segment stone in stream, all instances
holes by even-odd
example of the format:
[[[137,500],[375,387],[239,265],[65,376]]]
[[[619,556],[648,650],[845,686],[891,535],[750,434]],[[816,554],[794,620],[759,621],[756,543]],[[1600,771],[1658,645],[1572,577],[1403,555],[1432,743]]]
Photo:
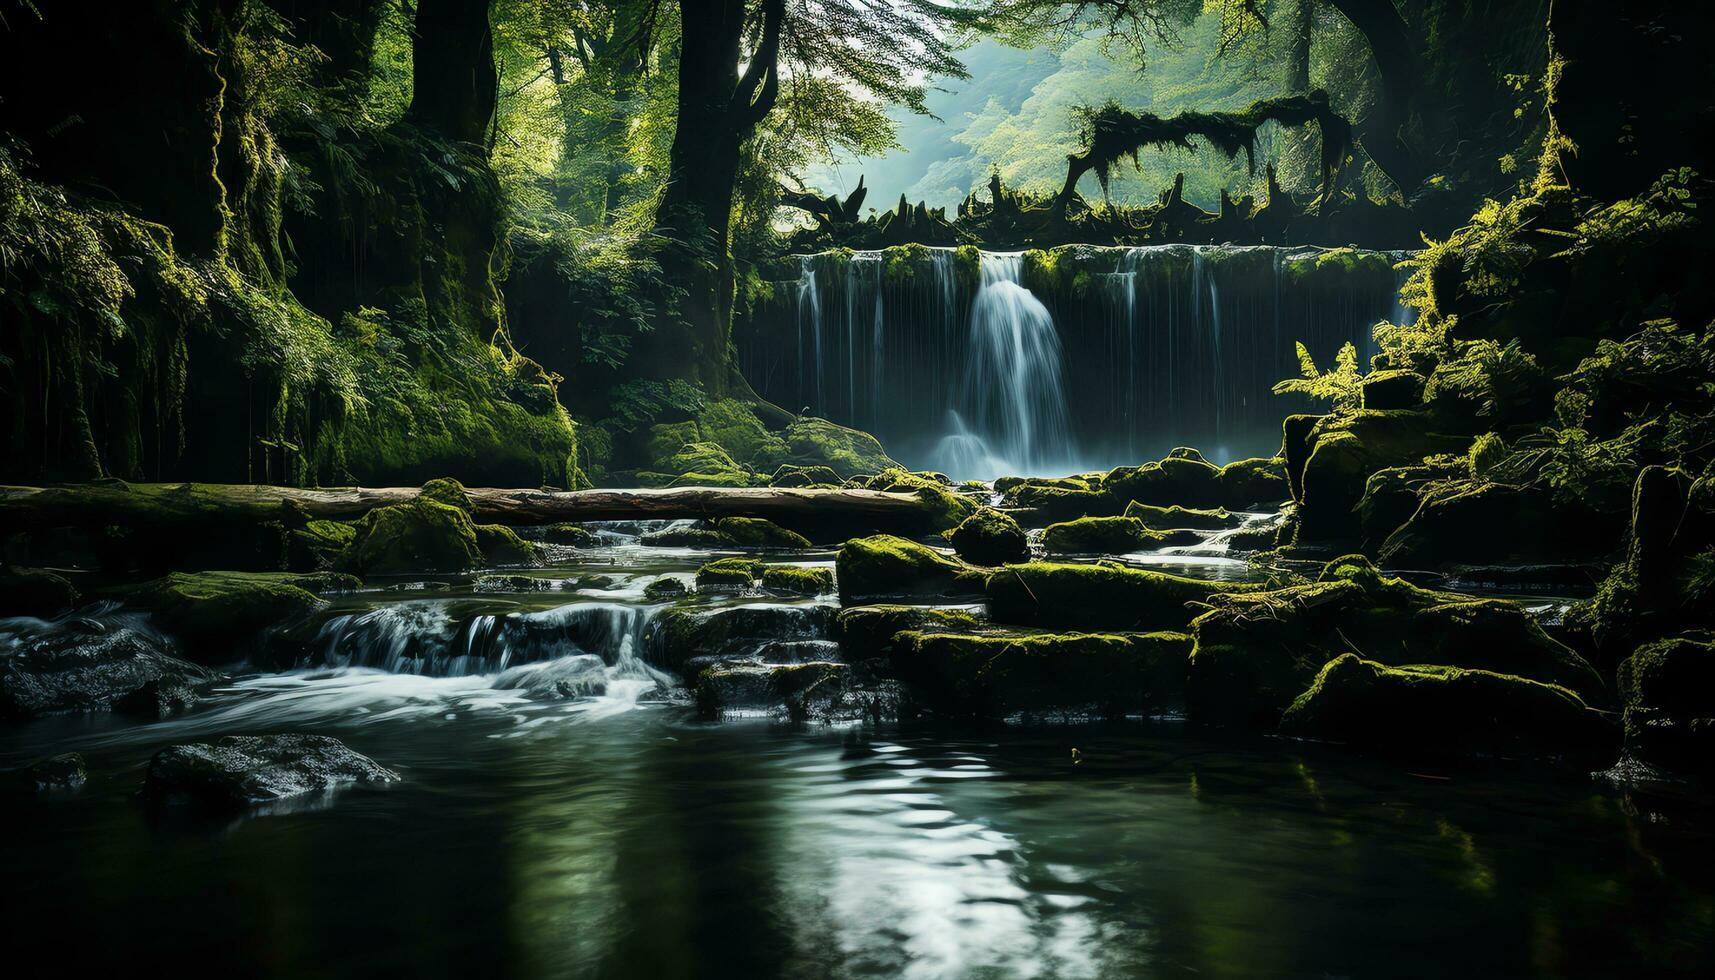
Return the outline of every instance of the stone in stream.
[[[920,543],[892,535],[877,535],[847,541],[836,555],[836,578],[842,602],[879,597],[953,595],[972,595],[981,591],[986,571],[940,553]]]
[[[144,583],[123,593],[127,604],[151,611],[157,626],[180,641],[185,657],[204,664],[226,663],[246,658],[250,643],[267,629],[291,622],[323,606],[317,593],[354,590],[360,583],[353,576],[334,573],[209,572],[173,573]]]
[[[24,795],[77,791],[87,780],[87,769],[83,758],[79,753],[69,752],[38,760],[21,767],[0,773],[0,787],[9,792]]]
[[[965,519],[945,535],[960,558],[977,565],[992,566],[1027,561],[1030,556],[1028,537],[1015,519],[995,509],[985,507]]]
[[[107,710],[157,719],[192,705],[197,699],[197,692],[219,678],[218,674],[174,656],[168,642],[141,626],[121,619],[105,620],[83,618],[54,623],[37,623],[20,631],[13,641],[13,650],[0,659],[0,717],[17,720],[62,713]]]
[[[689,669],[714,659],[750,656],[767,644],[798,640],[818,640],[830,638],[834,609],[827,605],[758,603],[702,609],[677,607],[666,610],[651,623],[644,644],[646,659],[654,665],[686,677],[695,671]]]
[[[1135,516],[1087,517],[1049,525],[1043,533],[1043,545],[1048,552],[1059,554],[1124,554],[1161,547],[1198,544],[1204,539],[1196,531],[1185,529],[1166,531],[1152,530]]]
[[[158,752],[150,762],[144,784],[145,797],[160,803],[187,803],[217,809],[235,809],[280,801],[349,784],[378,784],[396,781],[401,777],[329,736],[294,734],[263,736],[226,736],[212,743],[196,743],[174,746]]]

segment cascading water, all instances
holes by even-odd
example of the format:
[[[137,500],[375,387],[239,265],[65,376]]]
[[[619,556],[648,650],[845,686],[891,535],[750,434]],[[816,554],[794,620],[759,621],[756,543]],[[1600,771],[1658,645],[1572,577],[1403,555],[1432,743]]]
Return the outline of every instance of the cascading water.
[[[1299,370],[1293,344],[1302,341],[1319,364],[1327,365],[1345,342],[1371,353],[1370,329],[1377,321],[1408,322],[1412,311],[1399,304],[1397,262],[1404,254],[1306,248],[1164,245],[1056,250],[1050,261],[1035,264],[1027,253],[965,253],[941,247],[799,256],[797,282],[778,291],[783,306],[764,305],[734,329],[743,368],[755,389],[776,403],[873,432],[901,462],[962,478],[1065,473],[1157,458],[1176,445],[1192,445],[1221,460],[1276,452],[1282,416],[1313,407],[1300,396],[1274,396],[1271,386]]]

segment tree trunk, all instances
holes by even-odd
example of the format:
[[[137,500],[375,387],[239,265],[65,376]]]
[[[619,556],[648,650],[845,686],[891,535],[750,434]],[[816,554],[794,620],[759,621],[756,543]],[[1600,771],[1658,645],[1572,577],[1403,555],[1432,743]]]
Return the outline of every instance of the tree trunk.
[[[917,534],[931,529],[939,502],[913,494],[860,489],[815,489],[693,487],[665,489],[592,490],[561,492],[532,489],[468,488],[476,522],[527,525],[606,520],[763,517],[790,527],[837,526],[863,534],[889,530]],[[375,508],[416,500],[418,488],[301,489],[260,485],[186,484],[129,484],[114,482],[48,487],[0,486],[0,530],[13,531],[69,527],[183,528],[205,533],[215,527],[286,521],[289,525],[311,519],[351,520]]]
[[[777,95],[776,66],[784,0],[764,0],[762,42],[742,76],[738,73],[746,21],[745,0],[706,0],[681,4],[682,35],[679,71],[679,104],[666,188],[656,214],[656,231],[671,243],[661,257],[669,276],[687,291],[680,325],[654,333],[654,369],[662,376],[698,380],[712,395],[723,395],[732,380],[727,345],[733,295],[733,272],[729,248],[731,214],[742,145],[773,106]]]
[[[1377,67],[1381,89],[1374,109],[1360,126],[1360,138],[1365,150],[1408,198],[1429,173],[1421,155],[1410,146],[1406,130],[1424,109],[1418,94],[1423,74],[1420,56],[1411,31],[1392,0],[1328,0],[1364,37]]]
[[[313,67],[317,87],[331,89],[343,88],[347,97],[355,101],[367,94],[375,39],[388,0],[269,0],[269,4],[291,25],[294,37],[298,42],[313,45],[327,58]]]
[[[418,0],[413,43],[413,93],[408,115],[413,121],[455,141],[486,147],[497,101],[498,85],[489,15],[489,0]]]

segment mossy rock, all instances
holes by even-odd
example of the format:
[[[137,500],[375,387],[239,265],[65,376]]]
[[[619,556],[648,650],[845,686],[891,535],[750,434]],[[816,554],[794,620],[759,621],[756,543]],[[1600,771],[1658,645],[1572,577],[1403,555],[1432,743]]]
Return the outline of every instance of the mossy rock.
[[[1280,719],[1283,734],[1332,740],[1408,754],[1435,757],[1475,753],[1507,755],[1595,757],[1616,742],[1610,725],[1570,690],[1554,685],[1491,671],[1432,665],[1389,666],[1346,653],[1324,665],[1308,689],[1296,698]]]
[[[1030,555],[1028,538],[1022,527],[1011,517],[992,508],[984,507],[962,521],[945,535],[959,557],[974,564],[990,566],[1027,561]]]
[[[1436,486],[1424,492],[1414,513],[1381,544],[1378,556],[1390,565],[1415,568],[1434,568],[1456,563],[1527,564],[1580,561],[1609,556],[1620,548],[1626,532],[1625,515],[1599,511],[1576,501],[1566,501],[1541,489],[1478,481],[1466,481]]]
[[[960,717],[1004,719],[1018,715],[1062,714],[1115,717],[1177,704],[1192,638],[1182,633],[987,635],[909,631],[895,636],[891,659],[895,672],[914,700],[937,713]]]
[[[356,528],[352,523],[330,520],[311,520],[302,527],[290,531],[288,544],[289,564],[294,570],[309,571],[333,567],[339,562],[356,537]]]
[[[79,600],[79,592],[67,578],[51,571],[0,565],[0,617],[27,616],[46,619],[75,607]]]
[[[876,604],[850,607],[839,611],[836,623],[838,636],[847,661],[854,662],[885,656],[892,650],[894,638],[908,631],[943,633],[976,632],[986,627],[987,622],[968,610],[894,604]]]
[[[812,596],[825,594],[834,590],[834,575],[831,569],[769,564],[763,567],[761,573],[761,584],[764,589],[775,592]]]
[[[423,484],[419,492],[421,497],[439,503],[455,507],[469,514],[473,512],[473,505],[464,486],[458,480],[449,478],[437,478]]]
[[[718,444],[710,442],[692,442],[683,445],[669,457],[657,461],[651,468],[639,471],[636,476],[640,485],[651,487],[676,486],[749,486],[757,482],[754,473],[734,460],[730,454]]]
[[[1223,508],[1187,508],[1179,506],[1161,507],[1134,502],[1127,504],[1123,517],[1138,519],[1147,529],[1157,531],[1190,529],[1195,530],[1223,530],[1239,526],[1243,519]]]
[[[788,664],[720,664],[707,667],[698,672],[693,692],[699,714],[706,719],[718,720],[733,712],[779,711],[789,720],[803,721],[822,714],[825,706],[838,699],[842,679],[849,669],[844,663],[807,662]]]
[[[252,642],[266,629],[291,622],[324,605],[317,592],[355,589],[360,583],[353,576],[331,573],[196,572],[171,574],[142,584],[123,593],[126,604],[149,610],[160,629],[178,640],[187,659],[204,664],[225,663],[244,659],[253,653]]]
[[[1029,481],[1012,485],[1003,495],[1003,505],[1013,510],[1025,525],[1039,528],[1049,523],[1066,521],[1088,516],[1116,516],[1123,510],[1125,502],[1099,490],[1085,489],[1075,486],[1056,485],[1056,481]]]
[[[735,558],[722,558],[704,564],[698,568],[695,578],[698,589],[719,588],[749,588],[761,574],[762,563],[751,559]]]
[[[485,560],[475,527],[465,510],[424,497],[413,501],[374,509],[356,523],[353,538],[340,562],[341,566],[362,575],[374,575],[461,572],[483,567]]]
[[[804,603],[749,603],[708,608],[686,603],[666,609],[653,621],[645,638],[644,655],[650,663],[683,676],[693,676],[700,665],[720,658],[751,657],[766,643],[828,640],[835,611],[830,606]]]
[[[493,524],[474,526],[477,544],[489,566],[538,566],[542,564],[541,552],[533,543],[523,540],[509,527]]]
[[[1270,727],[1330,659],[1353,650],[1385,665],[1432,665],[1491,671],[1563,686],[1586,698],[1606,697],[1600,676],[1575,652],[1553,639],[1516,603],[1424,589],[1381,574],[1367,558],[1353,554],[1328,563],[1316,582],[1265,591],[1219,596],[1191,625],[1199,643],[1191,659],[1189,702],[1193,716],[1208,721]]]
[[[561,523],[542,528],[542,539],[548,543],[583,548],[595,547],[600,544],[600,539],[594,532],[576,523]]]
[[[924,504],[928,530],[939,532],[953,529],[980,509],[981,505],[972,499],[948,489],[949,481],[938,474],[918,474],[894,466],[864,481],[864,488],[886,492],[914,492]]]
[[[784,442],[783,457],[771,460],[757,460],[758,465],[772,465],[791,464],[808,468],[827,467],[840,480],[875,474],[891,468],[899,468],[899,464],[887,456],[880,443],[870,434],[817,418],[800,418],[792,423],[780,434]]]
[[[1426,380],[1423,375],[1408,370],[1380,370],[1365,376],[1360,384],[1362,408],[1376,410],[1415,409],[1422,406]]]
[[[804,466],[793,464],[780,464],[768,480],[768,486],[784,488],[835,487],[839,485],[842,479],[833,468],[826,466]]]
[[[1096,488],[1090,480],[1080,477],[1045,478],[1039,477],[999,477],[993,483],[993,491],[1004,494],[1021,487],[1030,487],[1088,491]]]
[[[780,436],[768,430],[757,416],[751,404],[738,399],[720,399],[707,402],[696,420],[698,440],[712,443],[722,448],[732,459],[746,462],[776,458],[785,450],[785,442]]]
[[[778,549],[809,549],[813,544],[802,535],[782,527],[766,519],[741,517],[719,519],[715,522],[714,530],[729,539],[733,544],[743,547]]]
[[[1302,469],[1294,480],[1301,518],[1300,541],[1354,539],[1361,531],[1356,510],[1371,475],[1384,468],[1420,464],[1426,457],[1467,451],[1469,438],[1435,433],[1433,419],[1424,412],[1358,410],[1321,417],[1304,434]]]
[[[1290,490],[1286,476],[1284,460],[1278,457],[1237,460],[1222,467],[1217,480],[1220,507],[1243,509],[1277,504],[1290,498]]]
[[[1667,639],[1641,646],[1619,666],[1616,679],[1622,707],[1626,754],[1655,768],[1704,779],[1715,776],[1715,636],[1705,632]]]
[[[1050,525],[1044,531],[1042,541],[1047,552],[1058,554],[1124,554],[1159,545],[1168,535],[1149,530],[1137,517],[1088,517]]]
[[[1101,483],[1101,490],[1121,508],[1131,502],[1167,507],[1175,504],[1187,507],[1210,507],[1225,504],[1225,492],[1220,483],[1221,470],[1199,456],[1168,456],[1167,459],[1134,467],[1118,467],[1106,474]]]
[[[905,596],[972,595],[981,593],[983,572],[956,559],[944,555],[920,543],[892,535],[877,535],[847,541],[836,555],[836,578],[842,603],[850,603],[859,599]]]
[[[644,587],[644,595],[647,600],[653,602],[671,602],[685,597],[690,594],[690,590],[681,579],[673,576],[662,576],[651,581]]]
[[[1206,602],[1215,594],[1259,590],[1259,585],[1209,582],[1105,562],[1094,564],[1068,564],[1041,562],[1007,567],[990,575],[985,586],[989,613],[996,622],[1062,628],[1137,631],[1184,628],[1195,614],[1188,604]]]

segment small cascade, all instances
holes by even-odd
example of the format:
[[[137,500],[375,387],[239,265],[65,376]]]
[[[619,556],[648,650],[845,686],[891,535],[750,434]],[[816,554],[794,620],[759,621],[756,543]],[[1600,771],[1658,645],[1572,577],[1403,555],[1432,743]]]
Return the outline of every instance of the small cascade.
[[[1372,354],[1371,328],[1377,321],[1409,322],[1415,312],[1398,302],[1403,273],[1394,267],[1410,253],[1308,248],[1157,245],[1136,247],[1068,247],[1051,253],[985,253],[922,247],[799,256],[796,281],[734,328],[742,368],[757,391],[776,403],[870,431],[882,439],[892,455],[913,468],[938,469],[957,479],[1075,472],[1158,458],[1176,445],[1196,445],[1217,461],[1276,452],[1282,416],[1316,407],[1302,396],[1274,396],[1272,386],[1299,371],[1294,346],[1299,341],[1325,366],[1346,342]]]
[[[1013,473],[1050,472],[1070,468],[1071,435],[1062,375],[1062,349],[1051,313],[1021,282],[1022,255],[1014,254],[984,254],[981,269],[981,285],[972,304],[968,364],[959,395],[962,410],[954,413],[955,430],[931,464],[936,468],[956,471],[960,478],[990,479]]]

